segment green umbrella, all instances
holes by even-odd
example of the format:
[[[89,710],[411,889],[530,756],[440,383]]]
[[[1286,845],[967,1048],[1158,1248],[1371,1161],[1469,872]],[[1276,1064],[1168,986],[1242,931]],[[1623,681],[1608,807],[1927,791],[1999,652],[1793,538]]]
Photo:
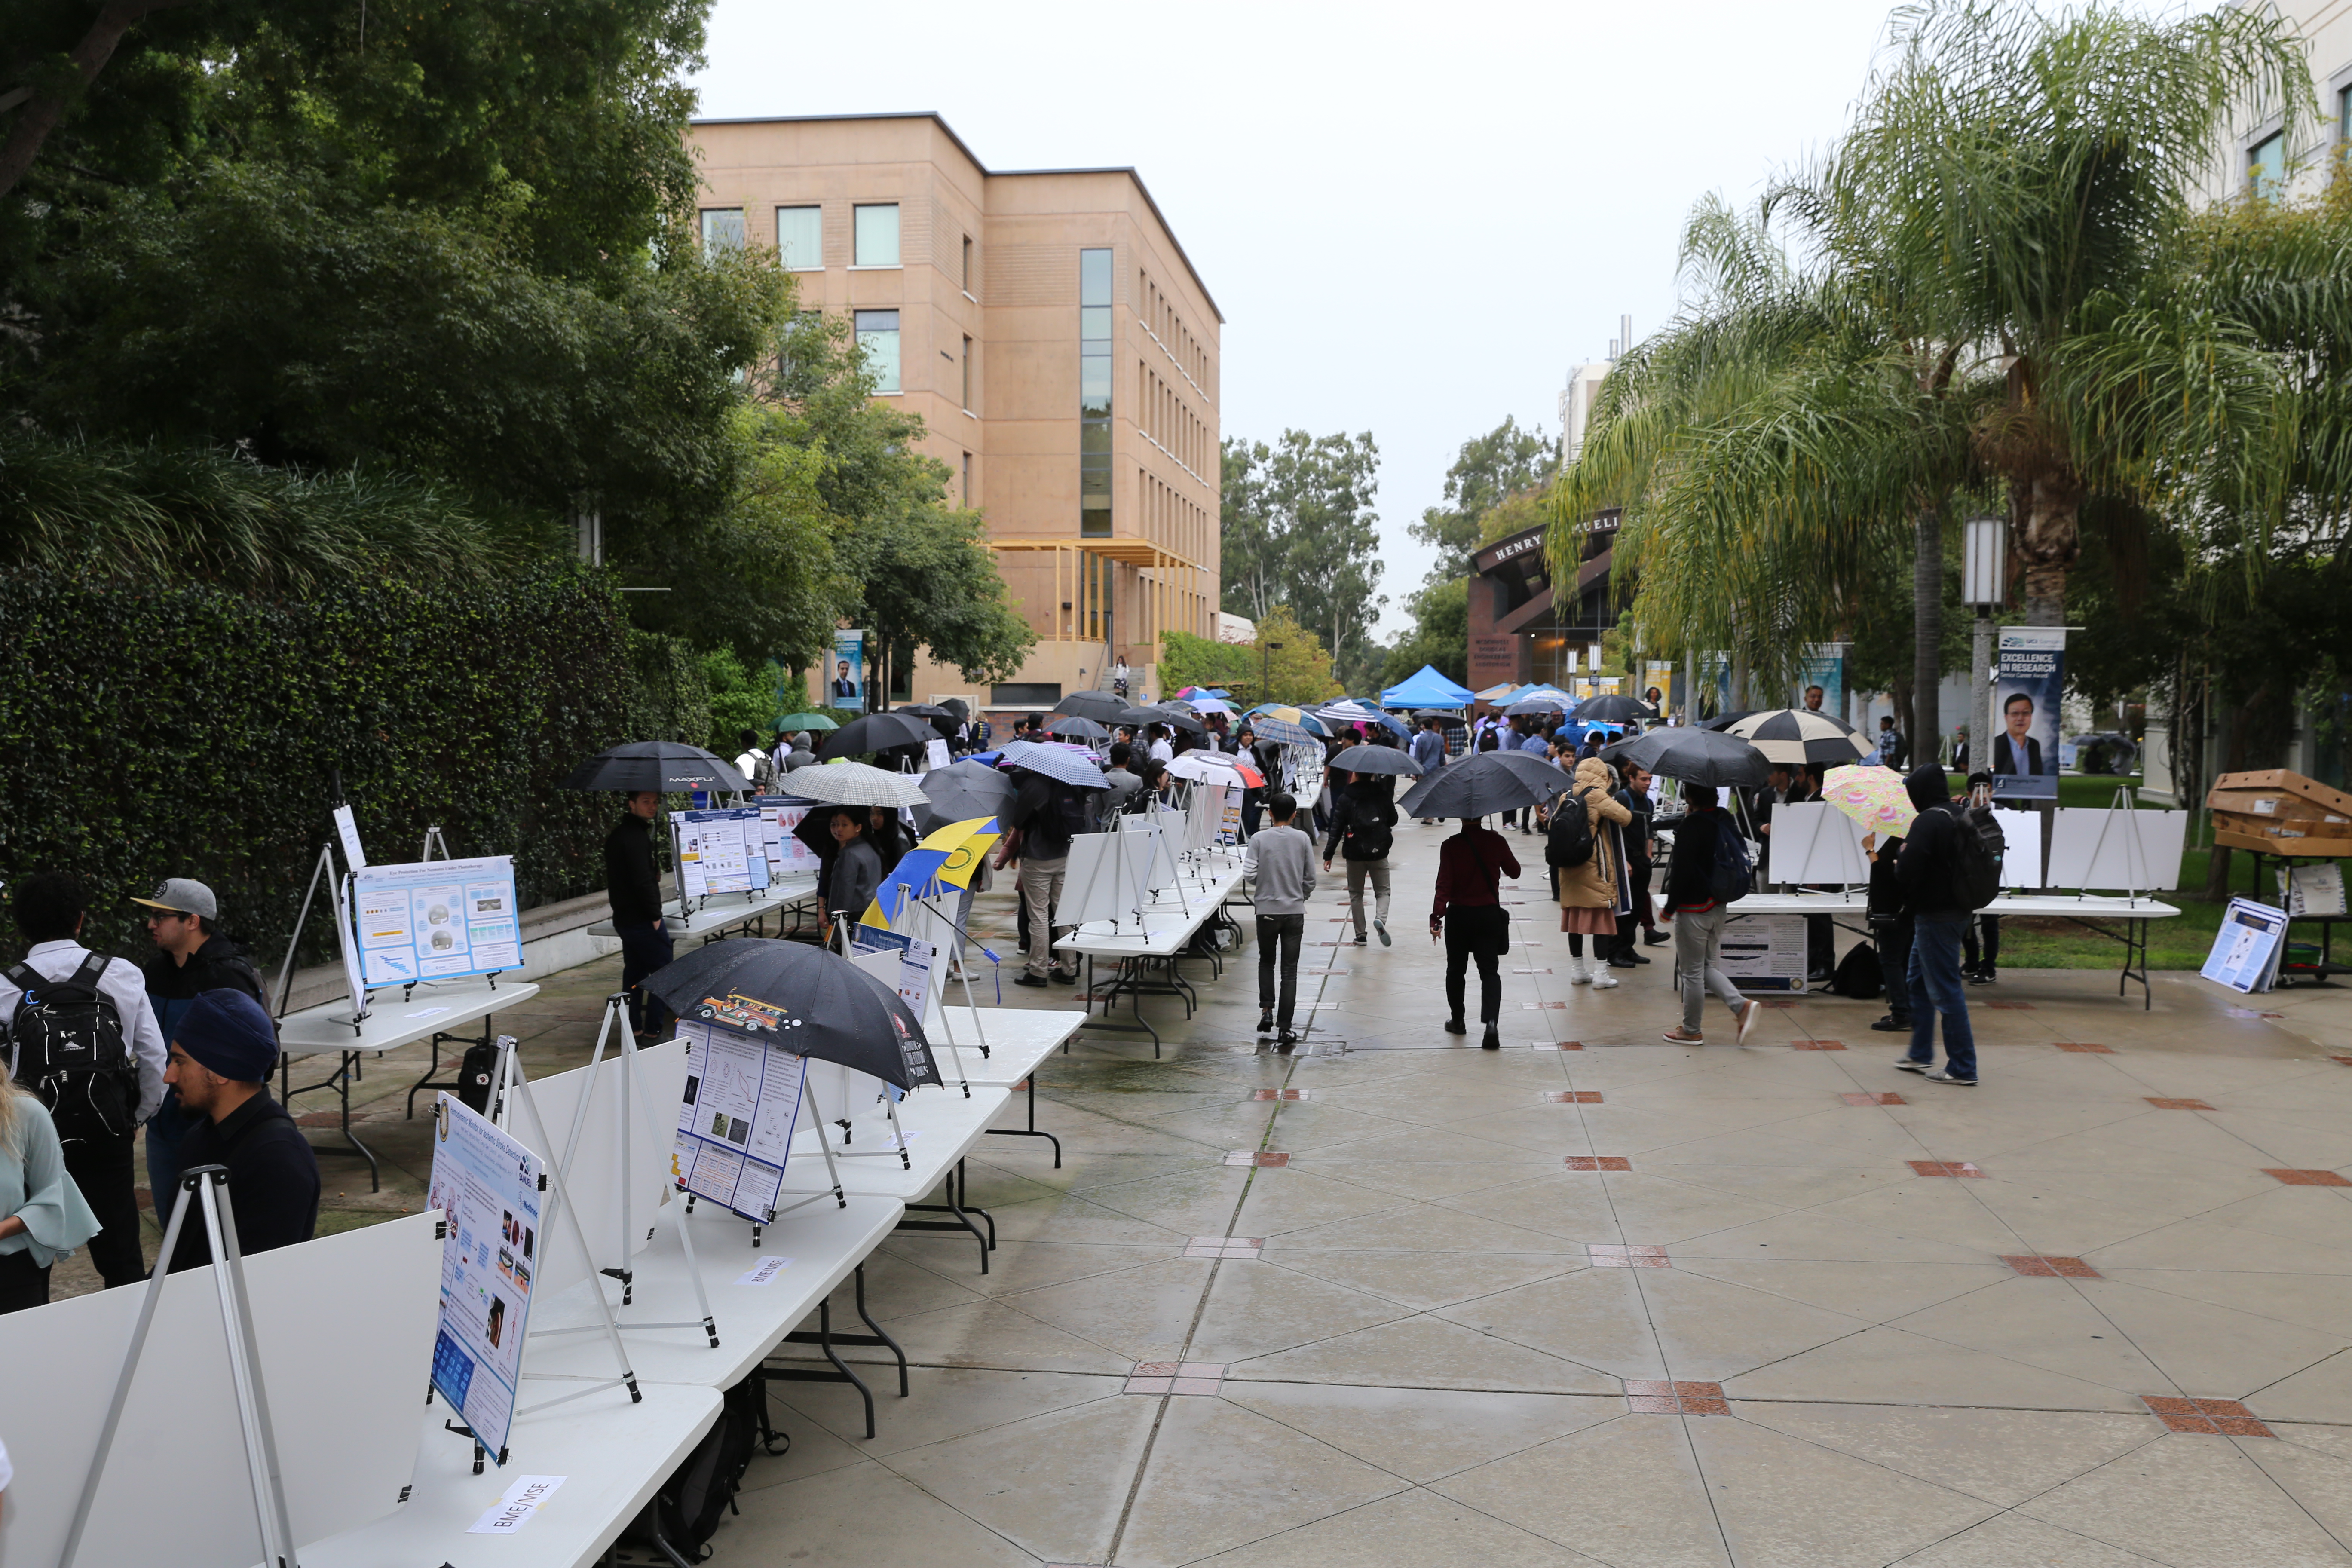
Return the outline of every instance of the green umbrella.
[[[832,731],[839,727],[837,721],[817,712],[805,711],[785,716],[776,721],[775,728],[778,732],[788,733],[800,731]]]

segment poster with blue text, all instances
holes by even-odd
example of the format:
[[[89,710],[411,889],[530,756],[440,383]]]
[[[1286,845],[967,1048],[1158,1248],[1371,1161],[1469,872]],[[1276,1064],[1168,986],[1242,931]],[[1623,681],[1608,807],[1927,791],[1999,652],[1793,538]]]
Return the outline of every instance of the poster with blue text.
[[[534,1274],[539,1266],[542,1168],[538,1155],[445,1091],[436,1098],[434,1147],[426,1204],[446,1216],[438,1319],[431,1378],[485,1449],[501,1463],[514,1413]]]

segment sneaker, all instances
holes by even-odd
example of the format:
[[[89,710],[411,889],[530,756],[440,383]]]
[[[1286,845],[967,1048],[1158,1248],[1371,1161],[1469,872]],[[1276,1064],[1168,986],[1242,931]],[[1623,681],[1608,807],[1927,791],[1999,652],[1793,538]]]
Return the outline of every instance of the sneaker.
[[[1739,1016],[1737,1042],[1743,1045],[1747,1042],[1761,1017],[1761,1004],[1749,999],[1746,1004]]]
[[[1967,1087],[1976,1087],[1978,1080],[1973,1077],[1956,1077],[1946,1068],[1924,1073],[1927,1081]]]
[[[1459,1016],[1448,1019],[1444,1027],[1448,1034],[1460,1036],[1467,1034],[1466,1022]]]
[[[1900,1032],[1906,1033],[1912,1028],[1908,1019],[1896,1019],[1890,1015],[1874,1022],[1868,1026],[1873,1030],[1878,1032]]]
[[[1649,961],[1629,952],[1621,952],[1612,955],[1606,962],[1612,968],[1633,968]]]
[[[1368,946],[1368,937],[1362,934],[1358,934],[1353,940],[1353,945],[1360,946]]]
[[[1932,1064],[1907,1057],[1896,1058],[1894,1065],[1900,1070],[1916,1073],[1926,1074],[1929,1072]]]
[[[1066,985],[1076,985],[1078,982],[1079,976],[1076,972],[1065,973],[1057,970],[1052,973],[1051,979],[1054,983]]]
[[[1699,1046],[1705,1044],[1703,1034],[1685,1030],[1679,1026],[1664,1032],[1662,1038],[1668,1043],[1689,1046]]]
[[[1285,1028],[1278,1034],[1277,1046],[1281,1050],[1287,1051],[1293,1048],[1298,1042],[1301,1037],[1288,1028]]]
[[[1374,929],[1384,947],[1392,945],[1392,940],[1389,932],[1384,921],[1376,919],[1374,922]]]
[[[1025,987],[1045,988],[1049,985],[1049,982],[1045,977],[1024,973],[1015,978],[1014,984]]]
[[[1964,978],[1969,984],[1987,984],[1993,983],[1993,976],[1989,973],[1979,970],[1969,970],[1963,972]]]

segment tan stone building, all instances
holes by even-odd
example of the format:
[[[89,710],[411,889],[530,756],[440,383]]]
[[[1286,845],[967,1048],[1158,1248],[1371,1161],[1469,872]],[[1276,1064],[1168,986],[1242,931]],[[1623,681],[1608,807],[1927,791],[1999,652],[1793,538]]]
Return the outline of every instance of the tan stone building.
[[[1130,690],[1160,695],[1154,665],[1163,627],[1210,637],[1219,595],[1219,310],[1132,168],[990,172],[936,113],[909,114],[695,121],[690,132],[705,184],[700,214],[705,242],[773,247],[799,278],[803,307],[851,314],[883,377],[880,395],[900,399],[927,424],[926,449],[955,469],[960,498],[986,515],[1003,573],[1041,640],[1017,681],[977,689],[954,668],[918,660],[894,700],[955,696],[1004,714],[1047,708],[1070,690],[1107,685],[1120,660],[1130,666]]]

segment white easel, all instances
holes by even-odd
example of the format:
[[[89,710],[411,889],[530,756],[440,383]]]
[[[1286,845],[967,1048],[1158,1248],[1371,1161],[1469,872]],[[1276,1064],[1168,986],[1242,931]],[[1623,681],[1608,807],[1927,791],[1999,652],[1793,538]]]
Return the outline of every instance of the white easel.
[[[226,1337],[230,1376],[236,1396],[265,1562],[276,1568],[299,1568],[255,1337],[225,1165],[205,1164],[180,1173],[180,1196],[175,1204],[59,1562],[59,1568],[72,1568],[171,1268],[193,1193],[200,1200]]]

